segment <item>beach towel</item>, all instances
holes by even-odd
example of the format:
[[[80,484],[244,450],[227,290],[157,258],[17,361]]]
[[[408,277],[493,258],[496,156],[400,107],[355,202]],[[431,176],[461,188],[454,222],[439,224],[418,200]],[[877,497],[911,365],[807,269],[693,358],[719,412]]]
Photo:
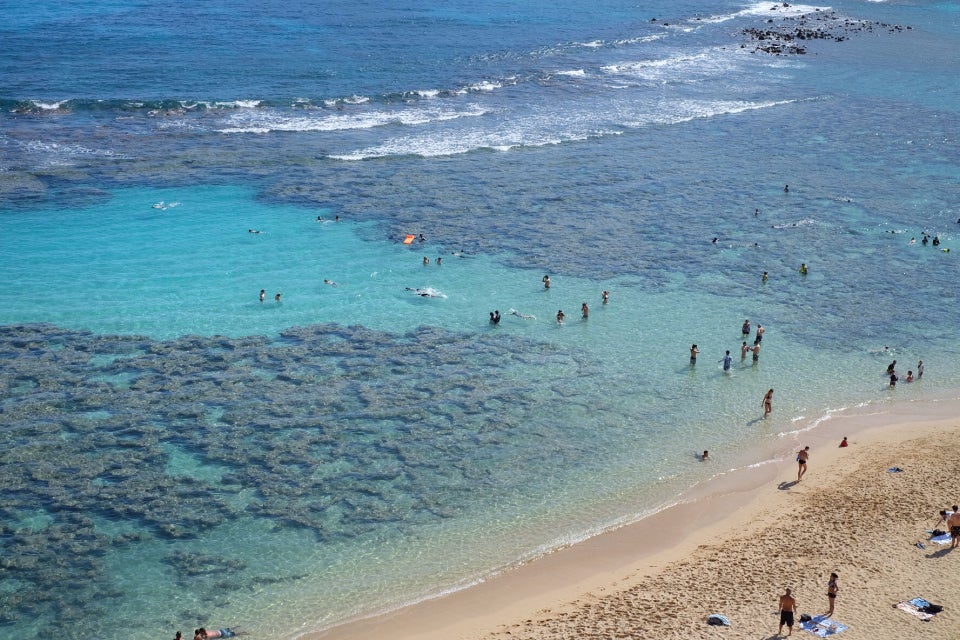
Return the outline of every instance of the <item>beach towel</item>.
[[[818,615],[812,617],[809,621],[801,622],[800,627],[805,630],[819,637],[823,638],[832,636],[847,630],[849,627],[823,615]]]
[[[943,610],[943,606],[936,605],[929,602],[922,598],[917,597],[908,601],[908,604],[912,605],[922,612],[933,614],[938,613]]]
[[[897,467],[892,467],[887,470],[887,471],[891,473],[896,473],[904,471],[901,468]]]
[[[931,537],[929,541],[938,544],[947,544],[951,542],[951,535],[948,533],[940,535]]]
[[[898,602],[894,607],[906,612],[924,621],[926,621],[933,617],[933,615],[922,611],[908,602]]]

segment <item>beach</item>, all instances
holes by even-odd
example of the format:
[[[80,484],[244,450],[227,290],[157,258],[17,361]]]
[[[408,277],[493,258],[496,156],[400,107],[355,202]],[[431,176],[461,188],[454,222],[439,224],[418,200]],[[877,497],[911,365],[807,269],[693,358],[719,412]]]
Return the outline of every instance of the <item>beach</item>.
[[[789,587],[797,599],[797,613],[820,617],[828,611],[827,585],[831,571],[838,573],[840,590],[832,620],[846,627],[841,636],[849,639],[885,637],[942,638],[955,623],[960,584],[954,579],[957,552],[928,540],[939,513],[957,501],[955,478],[960,469],[955,453],[960,443],[960,419],[944,417],[960,409],[955,399],[920,407],[907,402],[888,413],[847,417],[811,436],[809,471],[797,484],[797,463],[788,459],[704,486],[701,495],[646,520],[567,548],[473,589],[309,637],[360,640],[386,638],[488,640],[645,637],[672,638],[776,638],[778,597]],[[920,597],[945,609],[926,622],[894,605]],[[717,612],[730,620],[730,626],[707,626],[706,617]],[[849,447],[838,447],[843,434],[849,436]],[[807,637],[798,625],[793,633]]]
[[[735,0],[527,0],[509,7],[400,0],[331,4],[210,1],[177,8],[93,0],[81,3],[14,3],[2,31],[9,55],[0,58],[0,271],[10,301],[0,308],[0,557],[0,637],[148,640],[198,628],[242,628],[249,638],[352,637],[638,636],[772,634],[775,598],[789,583],[804,610],[823,607],[828,571],[841,574],[838,618],[862,635],[892,598],[943,598],[948,609],[924,629],[950,619],[952,604],[926,582],[889,594],[869,570],[877,535],[891,542],[905,535],[868,522],[879,498],[834,515],[819,499],[863,479],[907,485],[939,459],[873,461],[906,469],[890,475],[865,467],[875,446],[960,415],[960,342],[956,337],[960,93],[955,56],[960,20],[955,3],[839,1],[830,7]],[[912,535],[889,548],[916,560],[918,524],[957,499],[923,477],[927,499],[885,507]],[[791,487],[796,450],[811,445],[810,477]],[[725,631],[702,624],[713,611],[732,619]],[[828,529],[858,536],[818,546]],[[772,414],[760,402],[773,388]],[[890,386],[891,362],[903,382]]]

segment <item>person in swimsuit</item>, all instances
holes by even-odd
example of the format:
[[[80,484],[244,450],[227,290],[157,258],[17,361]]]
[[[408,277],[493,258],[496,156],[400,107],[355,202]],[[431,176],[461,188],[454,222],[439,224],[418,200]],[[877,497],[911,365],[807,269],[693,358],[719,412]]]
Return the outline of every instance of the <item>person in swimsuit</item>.
[[[584,320],[588,319],[589,315],[589,310],[588,306],[586,302],[583,302],[581,306],[582,316]]]
[[[796,611],[796,601],[791,594],[791,588],[786,588],[785,594],[780,596],[778,605],[780,612],[780,624],[778,630],[778,635],[782,635],[782,627],[786,624],[789,630],[788,635],[792,635],[792,630],[794,623],[794,615]]]
[[[760,350],[761,350],[761,346],[759,342],[755,342],[753,346],[750,350],[752,353],[752,360],[754,363],[758,363]]]
[[[730,354],[729,350],[727,350],[723,359],[722,358],[723,369],[726,373],[730,370],[732,362],[732,358]]]
[[[768,416],[772,411],[772,398],[774,391],[771,387],[765,395],[762,401],[762,406],[764,410],[764,417]]]
[[[798,452],[797,456],[798,468],[798,477],[797,482],[801,481],[807,470],[807,464],[809,457],[809,446],[806,446],[805,448]]]
[[[564,321],[565,317],[565,315],[563,311],[562,310],[558,310],[556,318],[557,319],[557,323],[562,325]]]
[[[259,298],[260,302],[263,303],[265,299],[265,290],[261,289],[260,291]]]
[[[697,344],[692,344],[690,351],[690,364],[695,365],[697,359],[697,355],[701,352],[698,348]]]
[[[549,275],[544,275],[542,279],[543,284],[545,289],[549,289],[551,285],[551,283]]]
[[[917,373],[916,380],[920,380],[922,378],[923,372],[923,361],[919,359],[917,366]]]
[[[751,332],[751,327],[749,319],[746,319],[742,327],[742,335],[747,338]]]
[[[953,505],[953,513],[948,518],[946,522],[951,535],[951,549],[956,548],[960,542],[960,510],[958,510],[957,505]]]
[[[609,293],[607,290],[603,290],[602,293],[602,302],[603,304],[607,304],[609,300]]]
[[[828,583],[828,591],[827,595],[829,603],[829,610],[827,614],[828,617],[833,615],[836,597],[839,591],[838,580],[838,574],[834,572],[830,574],[830,579]]]

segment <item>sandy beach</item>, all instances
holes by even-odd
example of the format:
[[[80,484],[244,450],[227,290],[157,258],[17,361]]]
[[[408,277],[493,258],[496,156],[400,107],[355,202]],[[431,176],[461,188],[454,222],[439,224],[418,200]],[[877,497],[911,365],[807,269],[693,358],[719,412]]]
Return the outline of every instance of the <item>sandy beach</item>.
[[[955,573],[960,551],[928,540],[941,511],[960,501],[955,479],[960,470],[960,414],[960,402],[952,399],[937,402],[897,403],[876,414],[839,416],[807,434],[795,447],[811,446],[809,471],[799,484],[793,457],[721,477],[683,497],[685,502],[640,522],[571,546],[472,588],[385,615],[340,626],[312,637],[346,639],[545,640],[559,638],[775,638],[778,630],[777,598],[789,586],[797,599],[797,612],[817,616],[828,612],[827,585],[831,572],[838,572],[840,590],[832,620],[847,627],[838,634],[845,638],[945,638],[956,626],[960,587]],[[894,606],[919,596],[945,609],[927,622]],[[707,626],[706,617],[714,612],[725,615],[730,627]],[[841,437],[849,436],[850,447],[839,448]],[[808,638],[808,632],[795,627],[793,634]]]

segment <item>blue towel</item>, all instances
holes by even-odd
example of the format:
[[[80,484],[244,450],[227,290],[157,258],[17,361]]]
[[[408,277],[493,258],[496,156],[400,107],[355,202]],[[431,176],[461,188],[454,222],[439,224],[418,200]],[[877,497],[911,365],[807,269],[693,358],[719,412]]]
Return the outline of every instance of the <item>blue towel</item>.
[[[920,609],[930,606],[931,603],[922,598],[918,597],[908,601],[908,603]]]

